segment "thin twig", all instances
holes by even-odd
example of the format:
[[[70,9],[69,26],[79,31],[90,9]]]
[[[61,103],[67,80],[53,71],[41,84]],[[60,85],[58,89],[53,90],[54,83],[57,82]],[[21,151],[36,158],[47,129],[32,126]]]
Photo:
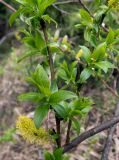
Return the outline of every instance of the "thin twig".
[[[119,98],[119,97],[118,93],[114,90],[112,90],[114,89],[110,87],[105,80],[101,79],[102,82],[110,92],[118,98]]]
[[[8,33],[0,39],[0,45],[1,45],[8,39],[14,36],[17,31],[12,31],[14,32],[10,32]]]
[[[83,133],[79,136],[70,142],[68,145],[64,146],[63,154],[64,153],[65,153],[69,151],[75,147],[77,147],[80,143],[93,136],[96,135],[96,134],[101,132],[111,127],[119,122],[119,116],[117,116],[112,119],[102,123],[102,124]]]
[[[61,5],[71,3],[78,3],[78,0],[68,0],[70,1],[65,1],[53,3],[56,5]]]
[[[67,132],[66,139],[66,144],[65,142],[66,146],[70,141],[70,133],[72,121],[70,120],[69,119]]]
[[[93,16],[90,12],[88,8],[83,4],[81,0],[78,0],[80,5],[83,7],[81,8],[83,8],[89,13],[92,18]]]
[[[0,4],[1,3],[14,12],[16,12],[16,9],[14,8],[9,4],[2,0],[0,0]]]
[[[104,151],[103,151],[101,160],[108,160],[108,156],[110,151],[110,148],[112,144],[112,139],[114,132],[116,128],[116,125],[115,125],[111,127],[108,134],[106,142],[104,147]],[[119,103],[118,103],[115,110],[115,116],[118,116],[119,114]]]
[[[71,14],[69,13],[68,12],[61,9],[54,4],[51,5],[57,10],[63,14]]]
[[[44,21],[42,20],[41,19],[41,23],[40,23],[42,28],[45,40],[48,54],[49,58],[49,63],[51,74],[51,81],[53,81],[55,77],[54,67],[53,64],[53,60],[51,52],[50,54],[50,49],[48,45],[48,37],[46,29],[46,25]]]
[[[60,120],[57,116],[55,117],[56,121],[56,128],[58,136],[57,140],[56,140],[58,148],[59,147],[61,147],[61,133],[60,129],[61,131],[60,126]]]

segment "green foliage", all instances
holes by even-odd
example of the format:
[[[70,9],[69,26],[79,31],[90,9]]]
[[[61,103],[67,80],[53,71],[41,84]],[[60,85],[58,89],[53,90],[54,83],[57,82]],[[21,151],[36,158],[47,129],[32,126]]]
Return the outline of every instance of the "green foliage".
[[[36,107],[34,118],[34,122],[37,128],[39,128],[40,127],[42,122],[47,114],[48,114],[49,108],[49,106],[41,106],[37,108]]]
[[[53,154],[50,153],[46,151],[44,155],[45,159],[46,160],[67,160],[69,159],[65,156],[63,156],[62,152],[63,154],[63,150],[60,148],[58,149],[56,149],[53,153]]]
[[[13,134],[15,133],[16,129],[15,128],[11,128],[7,130],[6,130],[2,136],[0,136],[0,142],[5,142],[14,141]]]
[[[75,61],[70,64],[70,66],[68,66],[68,65],[65,60],[61,65],[61,67],[58,72],[58,75],[61,79],[66,80],[64,81],[68,84],[69,83],[75,83],[76,73],[76,68],[77,62]]]
[[[62,101],[69,99],[75,98],[76,96],[76,94],[72,92],[64,90],[60,90],[56,92],[51,95],[49,101],[50,104],[56,104],[61,102]]]

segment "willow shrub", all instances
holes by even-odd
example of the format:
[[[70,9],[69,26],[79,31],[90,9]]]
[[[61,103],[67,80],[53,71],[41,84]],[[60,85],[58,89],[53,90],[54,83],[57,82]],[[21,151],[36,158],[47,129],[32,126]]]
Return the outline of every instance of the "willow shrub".
[[[77,54],[72,48],[71,50],[71,45],[67,39],[66,35],[61,42],[58,39],[58,34],[55,34],[55,38],[51,38],[49,33],[50,25],[52,22],[57,28],[58,26],[57,22],[46,13],[47,8],[53,4],[56,0],[16,0],[17,3],[19,3],[19,7],[17,11],[11,15],[10,20],[10,24],[12,25],[15,19],[19,17],[25,27],[20,30],[24,35],[23,40],[22,38],[23,43],[27,45],[27,51],[19,57],[18,62],[30,57],[34,58],[36,56],[42,57],[41,63],[37,64],[36,69],[32,72],[31,70],[29,77],[26,78],[28,82],[34,86],[34,89],[27,93],[23,93],[18,97],[20,101],[30,101],[35,103],[36,107],[33,119],[23,116],[20,117],[17,122],[17,128],[25,139],[32,143],[36,143],[40,145],[44,143],[51,143],[55,145],[53,153],[46,151],[45,152],[44,156],[46,160],[53,160],[55,159],[60,160],[65,159],[63,152],[63,145],[68,145],[71,137],[70,133],[72,130],[76,130],[77,134],[80,135],[80,129],[82,124],[80,123],[82,118],[85,118],[89,111],[92,109],[94,102],[88,97],[81,96],[82,87],[88,85],[88,80],[92,77],[98,81],[111,73],[113,69],[117,67],[117,60],[118,54],[117,45],[119,41],[119,29],[115,27],[115,30],[109,26],[106,28],[103,23],[104,20],[107,14],[118,8],[118,2],[109,0],[107,5],[103,3],[97,1],[98,8],[92,16],[87,9],[80,9],[79,14],[79,19],[80,23],[75,26],[78,30],[83,30],[84,38],[85,41],[83,45],[80,45],[80,48]],[[56,128],[50,128],[44,129],[42,126],[44,119],[46,119],[51,111],[55,116],[56,124]],[[67,129],[66,133],[61,133],[61,121],[67,123]],[[66,52],[68,52],[68,58],[62,62],[63,56],[66,57]],[[66,135],[65,138],[65,144],[61,137],[62,134]]]

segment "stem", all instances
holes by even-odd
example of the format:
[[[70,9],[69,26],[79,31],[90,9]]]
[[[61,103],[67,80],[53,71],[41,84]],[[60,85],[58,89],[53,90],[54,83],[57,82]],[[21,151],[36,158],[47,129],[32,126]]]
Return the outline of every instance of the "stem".
[[[56,140],[58,148],[62,147],[61,146],[61,138],[60,125],[60,119],[57,117],[55,117],[56,121],[56,128],[58,136],[57,140]]]
[[[70,133],[72,121],[70,120],[69,119],[68,126],[66,139],[66,144],[65,142],[66,146],[70,141]]]
[[[102,79],[100,79],[102,82],[111,93],[118,98],[119,98],[119,96],[117,92],[112,88],[108,85],[106,81]]]
[[[6,6],[6,7],[14,12],[16,12],[16,9],[14,8],[10,5],[9,4],[2,0],[0,0],[0,4],[1,3]]]
[[[108,160],[110,149],[113,142],[112,142],[114,131],[115,133],[116,125],[115,125],[113,126],[109,129],[109,131],[106,141],[102,155],[101,160]],[[118,116],[119,114],[119,101],[118,103],[115,110],[115,116]]]
[[[46,28],[46,24],[45,24],[44,20],[41,20],[40,22],[44,36],[46,44],[47,52],[47,53],[49,57],[49,63],[51,74],[51,80],[52,82],[55,78],[55,73],[54,68],[52,55],[50,51],[50,49],[48,45],[48,37]],[[57,118],[57,116],[55,117],[56,123],[56,128],[58,136],[57,143],[58,147],[62,146],[61,145],[61,137],[60,133],[61,135],[60,130],[60,120],[61,119]]]
[[[50,51],[50,49],[48,45],[48,37],[46,29],[46,25],[44,21],[42,19],[40,22],[44,36],[46,44],[47,51],[49,58],[49,63],[51,74],[51,80],[52,82],[55,78],[55,74],[54,70],[53,61],[52,55]]]

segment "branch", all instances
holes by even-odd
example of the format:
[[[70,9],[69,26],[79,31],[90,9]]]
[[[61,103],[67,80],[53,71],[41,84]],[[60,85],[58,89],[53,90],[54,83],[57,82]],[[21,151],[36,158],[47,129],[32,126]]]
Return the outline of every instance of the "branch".
[[[80,5],[83,7],[81,8],[83,8],[89,13],[92,18],[93,16],[90,12],[88,8],[83,4],[81,0],[78,0]]]
[[[119,97],[118,93],[114,90],[112,90],[114,89],[110,87],[105,80],[101,79],[102,83],[106,86],[109,91],[118,98],[119,98]]]
[[[63,14],[69,14],[69,13],[61,9],[54,4],[51,5],[57,10]]]
[[[71,3],[78,3],[78,0],[68,0],[70,1],[65,1],[53,3],[56,5],[61,5]]]
[[[87,131],[83,133],[79,136],[70,142],[68,145],[64,146],[63,154],[64,153],[65,153],[69,151],[75,147],[77,147],[80,143],[93,136],[100,132],[101,132],[111,127],[117,123],[119,122],[119,116],[114,117],[113,119],[109,120],[106,122],[105,122],[98,126]]]
[[[12,31],[14,32],[10,32],[8,33],[0,39],[0,45],[1,45],[8,39],[15,35],[16,31]]]
[[[14,12],[16,12],[16,9],[14,8],[10,5],[9,4],[2,0],[0,0],[0,4],[1,3],[6,6],[6,7]]]
[[[107,139],[105,144],[104,149],[101,160],[108,160],[108,156],[110,151],[110,148],[112,144],[112,139],[114,132],[116,128],[116,125],[115,125],[111,127],[108,134]],[[115,110],[115,116],[118,116],[119,114],[119,103],[118,103]]]
[[[46,25],[44,21],[42,19],[40,22],[44,36],[46,44],[48,56],[49,56],[49,63],[51,74],[51,81],[53,81],[55,77],[55,73],[54,69],[53,62],[52,54],[50,53],[50,49],[48,45],[48,37],[46,29]]]
[[[73,121],[69,120],[68,125],[67,133],[66,138],[66,146],[70,141],[70,133],[72,122]]]

